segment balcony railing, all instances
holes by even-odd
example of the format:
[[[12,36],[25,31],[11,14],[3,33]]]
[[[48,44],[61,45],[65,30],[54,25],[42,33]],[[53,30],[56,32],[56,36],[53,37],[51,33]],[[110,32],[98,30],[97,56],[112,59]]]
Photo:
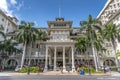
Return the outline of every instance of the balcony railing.
[[[69,28],[69,26],[51,26],[51,28]]]
[[[61,40],[63,39],[53,39],[46,41],[49,42],[73,42],[73,40],[67,39]]]

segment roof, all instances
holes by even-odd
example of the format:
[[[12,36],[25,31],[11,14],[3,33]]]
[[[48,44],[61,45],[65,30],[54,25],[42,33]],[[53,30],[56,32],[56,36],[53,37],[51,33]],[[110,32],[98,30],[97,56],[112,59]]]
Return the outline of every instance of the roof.
[[[3,15],[6,19],[7,17],[7,21],[8,19],[14,26],[19,27],[6,15],[0,8],[0,12],[2,16]]]

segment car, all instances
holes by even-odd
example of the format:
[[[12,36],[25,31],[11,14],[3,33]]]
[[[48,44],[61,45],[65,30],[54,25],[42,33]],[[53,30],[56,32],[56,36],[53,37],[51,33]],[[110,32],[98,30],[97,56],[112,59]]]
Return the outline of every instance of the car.
[[[3,70],[1,66],[0,68],[0,72],[4,71]]]
[[[118,67],[118,71],[120,74],[120,67]]]
[[[15,69],[15,71],[17,71],[21,69],[21,65],[17,65]]]

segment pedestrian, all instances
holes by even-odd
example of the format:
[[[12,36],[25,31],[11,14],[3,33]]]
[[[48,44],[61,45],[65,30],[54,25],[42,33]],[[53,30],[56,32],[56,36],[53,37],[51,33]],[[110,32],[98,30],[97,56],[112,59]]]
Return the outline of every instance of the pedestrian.
[[[106,70],[104,65],[103,68],[104,73],[106,73]]]
[[[63,73],[63,67],[61,65],[60,68],[61,73]]]
[[[38,75],[40,72],[40,65],[38,65]]]

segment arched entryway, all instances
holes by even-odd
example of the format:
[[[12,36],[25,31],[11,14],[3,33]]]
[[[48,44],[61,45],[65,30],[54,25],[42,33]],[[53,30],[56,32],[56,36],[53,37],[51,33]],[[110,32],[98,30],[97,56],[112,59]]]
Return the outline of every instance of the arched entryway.
[[[108,59],[104,61],[103,65],[108,66],[115,66],[115,62],[113,60],[109,59]]]
[[[10,59],[9,61],[8,59],[7,65],[10,67],[16,67],[18,64],[16,60],[14,59]]]

